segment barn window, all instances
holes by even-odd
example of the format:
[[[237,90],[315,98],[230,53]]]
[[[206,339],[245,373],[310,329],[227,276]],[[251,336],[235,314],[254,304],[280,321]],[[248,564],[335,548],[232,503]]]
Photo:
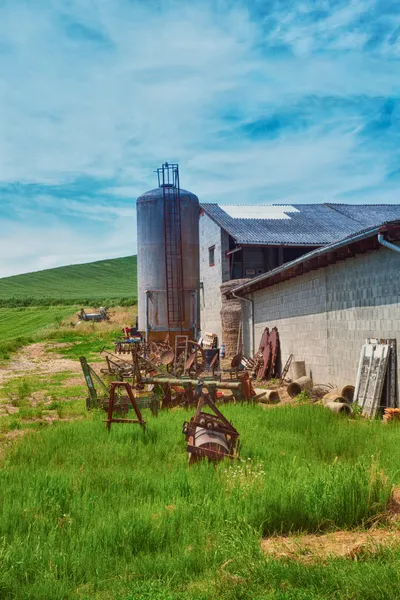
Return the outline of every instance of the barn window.
[[[209,246],[208,252],[209,250],[209,266],[214,266],[215,264],[215,245],[210,247]]]

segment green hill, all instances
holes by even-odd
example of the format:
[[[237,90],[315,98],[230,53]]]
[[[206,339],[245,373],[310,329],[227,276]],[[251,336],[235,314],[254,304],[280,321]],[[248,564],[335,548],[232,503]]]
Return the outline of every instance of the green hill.
[[[126,305],[135,303],[137,298],[137,256],[131,256],[122,258],[99,261],[85,264],[73,265],[8,277],[0,279],[0,306],[6,307],[21,306],[39,306],[61,304],[104,305]]]

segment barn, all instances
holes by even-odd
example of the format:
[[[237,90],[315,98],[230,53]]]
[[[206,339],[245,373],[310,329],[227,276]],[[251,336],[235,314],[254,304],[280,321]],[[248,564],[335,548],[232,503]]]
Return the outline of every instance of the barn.
[[[243,332],[244,352],[252,356],[265,327],[277,327],[279,331],[283,363],[291,353],[296,360],[304,360],[315,382],[331,383],[339,386],[355,382],[361,347],[367,338],[400,338],[400,220],[394,220],[361,230],[337,242],[326,245],[233,288],[233,293],[242,299]]]
[[[233,355],[240,344],[240,326],[242,301],[229,292],[236,288],[240,290],[251,289],[262,281],[269,282],[269,276],[276,271],[286,273],[286,266],[298,261],[313,252],[321,252],[329,246],[365,230],[372,229],[385,222],[400,220],[400,205],[322,204],[270,205],[225,205],[201,203],[199,227],[200,259],[200,293],[199,297],[201,330],[215,333],[220,343],[225,343],[228,355]],[[247,340],[242,340],[248,345],[247,350],[251,350]]]

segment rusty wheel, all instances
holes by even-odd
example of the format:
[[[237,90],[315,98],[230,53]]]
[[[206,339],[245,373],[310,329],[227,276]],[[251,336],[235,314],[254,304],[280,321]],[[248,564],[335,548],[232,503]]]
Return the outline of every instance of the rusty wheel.
[[[205,366],[205,356],[203,348],[197,343],[193,341],[188,341],[188,357],[184,365],[184,370],[191,376],[196,377],[204,370]]]

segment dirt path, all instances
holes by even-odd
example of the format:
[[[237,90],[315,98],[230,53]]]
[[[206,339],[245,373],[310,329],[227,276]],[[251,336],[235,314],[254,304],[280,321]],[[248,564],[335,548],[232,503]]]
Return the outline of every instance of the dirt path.
[[[263,540],[262,545],[263,552],[276,558],[289,558],[301,561],[310,562],[327,558],[331,556],[357,559],[357,557],[366,552],[372,553],[383,547],[399,546],[400,540],[400,531],[396,529],[387,530],[383,529],[375,529],[375,530],[359,532],[355,531],[339,531],[324,535],[310,535],[270,538]]]
[[[263,539],[261,547],[265,554],[278,558],[288,558],[296,560],[309,562],[316,561],[333,556],[350,558],[355,560],[365,552],[372,553],[377,551],[381,548],[388,548],[400,545],[400,488],[395,488],[385,519],[386,523],[386,528],[372,528],[366,531],[339,531],[321,535],[306,535],[280,536]]]
[[[69,370],[73,373],[80,374],[81,370],[79,361],[66,358],[59,354],[48,351],[68,346],[70,344],[65,344],[46,342],[42,342],[29,345],[23,348],[15,354],[13,358],[4,366],[0,366],[0,385],[4,384],[12,378],[33,374],[51,374]]]

